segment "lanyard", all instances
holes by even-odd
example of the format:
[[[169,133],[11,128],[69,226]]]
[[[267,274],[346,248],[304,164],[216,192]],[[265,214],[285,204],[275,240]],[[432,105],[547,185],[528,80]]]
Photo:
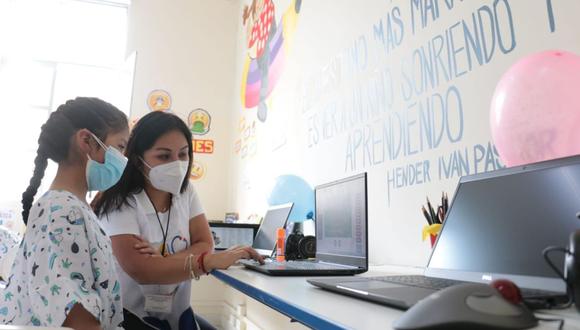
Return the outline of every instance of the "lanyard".
[[[156,216],[163,236],[163,241],[160,252],[162,256],[166,256],[166,241],[168,233],[168,228],[170,220],[171,210],[171,200],[170,202],[170,206],[168,211],[168,215],[166,227],[164,232],[162,225],[158,212],[154,204],[147,193],[145,192],[155,211]]]

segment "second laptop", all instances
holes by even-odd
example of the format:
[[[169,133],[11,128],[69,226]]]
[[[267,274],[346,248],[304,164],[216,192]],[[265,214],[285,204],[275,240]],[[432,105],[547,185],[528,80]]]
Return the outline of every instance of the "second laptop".
[[[368,268],[367,211],[367,177],[366,172],[358,175],[315,187],[316,243],[316,256],[314,260],[299,260],[279,262],[269,258],[263,266],[251,260],[243,260],[244,267],[270,275],[288,276],[351,275],[366,272]]]

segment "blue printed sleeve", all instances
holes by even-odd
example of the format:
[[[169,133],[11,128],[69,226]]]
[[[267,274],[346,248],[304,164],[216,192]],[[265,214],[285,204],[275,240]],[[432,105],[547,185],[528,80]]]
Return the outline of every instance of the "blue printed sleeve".
[[[114,329],[122,320],[122,310],[120,298],[120,288],[114,268],[109,239],[98,225],[96,217],[89,208],[70,196],[54,198],[41,207],[33,208],[23,243],[20,247],[19,252],[7,290],[11,293],[10,314],[14,314],[12,323],[48,326],[61,326],[74,304],[80,304],[98,320],[104,329]]]

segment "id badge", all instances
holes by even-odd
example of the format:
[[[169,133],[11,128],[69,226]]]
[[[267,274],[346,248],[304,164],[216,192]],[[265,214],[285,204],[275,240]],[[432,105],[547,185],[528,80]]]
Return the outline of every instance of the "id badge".
[[[172,307],[174,295],[173,294],[169,295],[159,294],[145,294],[145,305],[144,310],[147,312],[163,313],[170,314],[172,310]]]

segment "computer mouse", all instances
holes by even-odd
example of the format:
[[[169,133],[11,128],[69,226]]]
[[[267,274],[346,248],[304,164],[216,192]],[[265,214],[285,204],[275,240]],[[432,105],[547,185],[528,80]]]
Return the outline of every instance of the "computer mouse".
[[[494,288],[486,284],[469,283],[455,285],[436,292],[418,302],[393,323],[393,327],[398,330],[427,329],[431,330],[440,329],[527,329],[535,326],[539,323],[533,313],[523,304],[514,304],[508,301]]]

